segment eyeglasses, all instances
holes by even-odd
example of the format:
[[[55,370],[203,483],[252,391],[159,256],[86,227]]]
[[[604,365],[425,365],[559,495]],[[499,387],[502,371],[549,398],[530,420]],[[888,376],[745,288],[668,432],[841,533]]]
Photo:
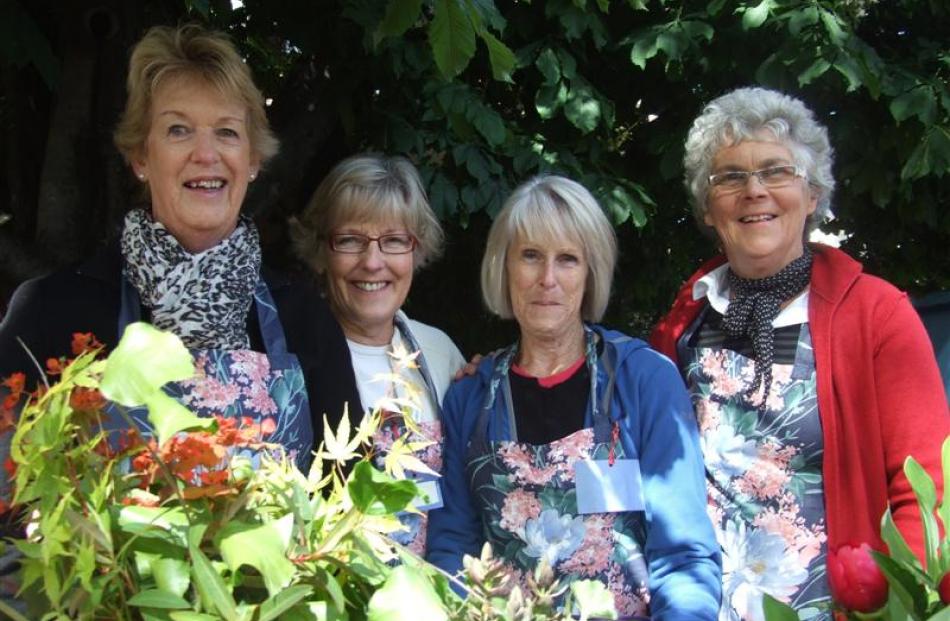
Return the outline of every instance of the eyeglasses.
[[[738,190],[745,187],[750,177],[754,176],[766,187],[775,188],[785,186],[798,177],[805,178],[807,173],[803,168],[793,165],[780,165],[753,171],[730,171],[709,175],[708,181],[711,186],[727,190]]]
[[[409,233],[399,233],[387,234],[376,237],[353,233],[332,234],[328,241],[332,251],[345,254],[361,254],[367,250],[371,242],[376,242],[383,254],[406,254],[411,252],[416,248],[417,240]]]

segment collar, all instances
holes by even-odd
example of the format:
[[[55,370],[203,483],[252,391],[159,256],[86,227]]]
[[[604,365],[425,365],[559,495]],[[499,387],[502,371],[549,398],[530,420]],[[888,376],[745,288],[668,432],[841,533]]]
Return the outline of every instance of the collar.
[[[727,276],[728,263],[720,266],[707,273],[695,282],[692,289],[692,299],[696,301],[705,297],[712,308],[722,315],[725,315],[730,299],[730,293]],[[808,323],[808,303],[810,286],[806,289],[781,310],[778,315],[773,321],[773,327],[777,328],[804,323]]]

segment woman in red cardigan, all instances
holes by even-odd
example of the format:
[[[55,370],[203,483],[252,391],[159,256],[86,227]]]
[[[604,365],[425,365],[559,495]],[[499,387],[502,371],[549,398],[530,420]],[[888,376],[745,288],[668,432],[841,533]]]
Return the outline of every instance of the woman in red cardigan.
[[[653,331],[652,344],[676,361],[688,384],[699,421],[709,486],[709,508],[723,551],[723,619],[762,619],[762,593],[769,594],[818,619],[831,618],[828,557],[864,544],[885,551],[880,536],[881,517],[889,505],[900,530],[922,558],[922,536],[916,500],[901,467],[906,456],[913,455],[941,485],[940,444],[950,432],[950,417],[932,346],[906,295],[885,281],[863,273],[861,264],[839,250],[804,241],[820,219],[829,215],[834,182],[831,172],[833,155],[825,129],[801,101],[771,90],[744,87],[712,101],[695,121],[686,140],[684,164],[697,222],[717,241],[724,255],[707,262],[681,289],[670,312]]]

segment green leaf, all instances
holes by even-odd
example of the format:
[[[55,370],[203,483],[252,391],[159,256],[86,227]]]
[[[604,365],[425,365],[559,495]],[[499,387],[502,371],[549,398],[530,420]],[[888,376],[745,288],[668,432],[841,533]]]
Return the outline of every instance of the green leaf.
[[[786,604],[774,598],[767,593],[763,593],[763,610],[766,621],[799,621],[799,617],[795,610]]]
[[[892,117],[899,123],[904,121],[912,116],[916,116],[926,125],[932,125],[936,116],[937,106],[936,98],[932,88],[925,84],[921,84],[893,98],[889,106]]]
[[[645,69],[647,60],[653,58],[658,53],[657,34],[651,31],[647,31],[634,38],[634,42],[631,48],[630,58],[632,63],[641,69]]]
[[[405,565],[400,565],[394,569],[383,585],[374,593],[369,602],[367,613],[367,621],[417,621],[422,618],[428,621],[447,621],[450,617],[431,584],[420,572]]]
[[[202,601],[211,602],[219,614],[226,619],[234,619],[239,617],[233,597],[224,581],[211,562],[197,547],[191,546],[189,550],[192,561],[192,566],[196,586],[202,595]]]
[[[137,322],[128,326],[117,346],[108,357],[100,389],[105,397],[124,406],[131,407],[142,405],[157,391],[168,382],[189,379],[195,374],[191,356],[179,338],[170,332],[163,332],[144,322]]]
[[[258,621],[271,621],[280,617],[279,616],[312,593],[312,587],[305,585],[294,585],[269,598],[261,603]]]
[[[743,14],[742,21],[742,26],[743,30],[750,30],[760,27],[767,19],[772,2],[772,0],[762,0],[757,6],[750,8],[746,8]]]
[[[142,537],[157,538],[183,549],[188,547],[187,535],[189,524],[188,519],[182,508],[178,507],[171,508],[149,507],[131,505],[120,508],[118,516],[118,526],[124,532]]]
[[[535,97],[535,107],[538,114],[542,119],[548,119],[553,117],[561,106],[567,101],[568,95],[568,91],[567,87],[563,82],[555,85],[542,85],[538,90]]]
[[[435,15],[429,27],[429,41],[437,66],[444,77],[451,78],[459,74],[469,63],[475,52],[475,30],[467,13],[460,5],[458,0],[435,0]]]
[[[535,64],[538,69],[544,78],[544,85],[557,85],[561,78],[560,68],[556,53],[551,48],[546,48],[539,54]]]
[[[864,81],[861,68],[855,60],[847,55],[839,55],[832,67],[848,81],[846,92],[852,92],[864,85]]]
[[[927,593],[926,588],[923,584],[919,584],[912,573],[891,557],[872,550],[871,554],[887,580],[893,592],[909,612],[919,619],[924,617],[927,605]]]
[[[360,461],[354,468],[347,486],[349,494],[355,506],[363,513],[369,515],[380,515],[393,514],[406,508],[417,494],[417,489],[414,483],[408,480],[402,480],[398,481],[379,471],[366,461]]]
[[[564,107],[564,114],[570,122],[584,133],[589,133],[596,128],[601,118],[601,102],[595,96],[590,87],[583,83],[575,84],[571,89]]]
[[[389,0],[384,17],[377,29],[375,35],[377,42],[384,38],[401,36],[414,24],[419,17],[422,5],[422,0]]]
[[[169,614],[169,617],[174,621],[221,621],[221,617],[192,611],[177,611]]]
[[[138,593],[129,599],[128,604],[132,606],[166,609],[188,609],[191,605],[188,601],[177,595],[158,589],[149,589]]]
[[[223,560],[234,573],[243,565],[248,565],[257,569],[260,573],[271,598],[281,592],[292,580],[295,572],[294,565],[287,557],[286,552],[289,546],[294,522],[293,514],[289,513],[281,518],[258,526],[251,527],[235,522],[230,522],[221,534],[219,546]]]
[[[831,41],[837,45],[841,45],[847,37],[846,32],[841,28],[841,23],[837,15],[826,9],[820,9],[819,16]]]
[[[501,116],[485,104],[473,105],[468,106],[466,117],[491,146],[497,146],[503,144],[507,135],[505,124]]]
[[[789,21],[788,26],[790,34],[794,37],[798,37],[806,27],[814,25],[818,23],[819,18],[818,9],[814,6],[806,6],[803,8],[791,10],[789,16]]]
[[[888,547],[890,555],[895,561],[905,565],[915,566],[922,570],[916,555],[912,552],[903,536],[897,528],[891,513],[890,508],[888,508],[882,517],[881,534],[882,539]]]
[[[939,515],[944,527],[945,534],[950,528],[950,493],[945,489],[941,503],[939,507]],[[950,481],[950,436],[943,443],[941,451],[941,457],[943,481]],[[950,535],[945,535],[945,538],[950,537]]]
[[[706,11],[708,15],[713,16],[718,15],[726,3],[727,0],[711,0],[707,6]]]
[[[571,583],[570,590],[574,598],[576,606],[580,613],[580,621],[585,621],[590,618],[609,619],[617,619],[617,612],[615,608],[613,595],[602,582],[593,580],[580,580]]]
[[[150,564],[152,574],[159,589],[182,597],[187,591],[191,581],[189,564],[180,558],[154,558]]]
[[[493,78],[499,81],[512,82],[511,74],[515,67],[516,63],[516,58],[511,49],[486,30],[483,29],[478,33],[488,49],[490,62],[492,69]]]
[[[825,73],[831,68],[832,64],[823,58],[817,58],[809,67],[798,75],[798,82],[800,86],[804,86],[810,83]]]
[[[905,459],[904,472],[909,481],[917,499],[924,528],[926,559],[926,565],[932,572],[938,570],[937,555],[937,549],[939,545],[939,531],[934,513],[937,501],[936,488],[932,479],[920,464],[910,456]],[[942,576],[938,575],[934,578],[938,579]]]

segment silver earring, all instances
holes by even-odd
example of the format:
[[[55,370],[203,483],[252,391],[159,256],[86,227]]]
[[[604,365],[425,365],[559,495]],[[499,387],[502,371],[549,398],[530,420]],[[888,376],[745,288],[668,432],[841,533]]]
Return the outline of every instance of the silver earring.
[[[249,179],[250,181],[254,181],[256,178],[256,173],[253,173],[253,172],[249,174]]]
[[[146,179],[146,175],[143,173],[139,173],[138,176],[139,180],[144,182]]]

